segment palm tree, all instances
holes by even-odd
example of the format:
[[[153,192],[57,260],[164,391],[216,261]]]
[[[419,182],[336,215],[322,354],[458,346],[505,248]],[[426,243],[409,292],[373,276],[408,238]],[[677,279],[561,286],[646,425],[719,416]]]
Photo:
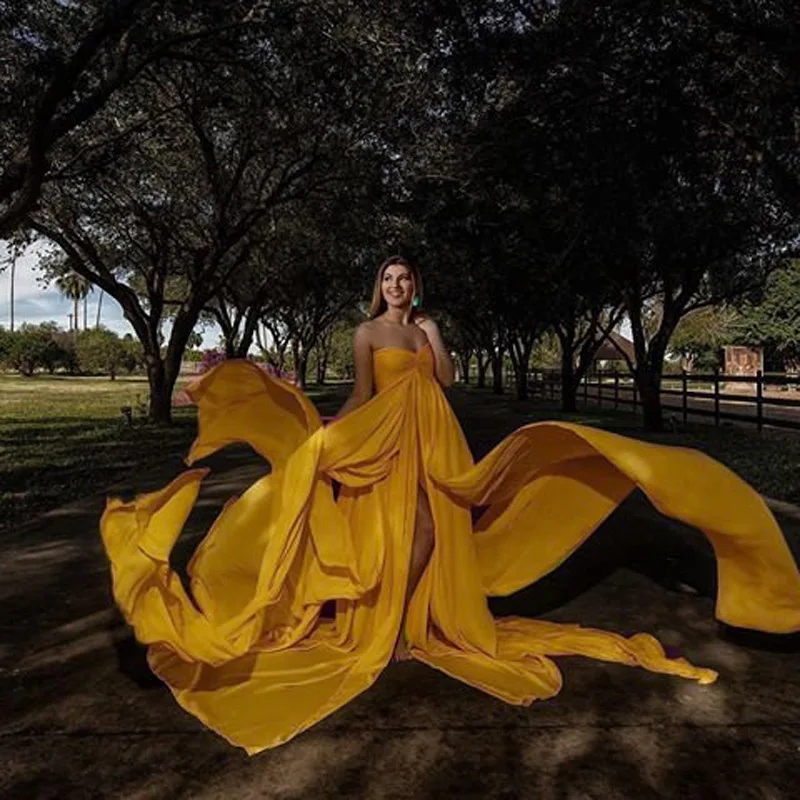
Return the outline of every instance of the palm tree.
[[[68,269],[55,279],[55,284],[62,295],[72,299],[74,304],[73,328],[76,336],[79,328],[79,301],[85,298],[92,290],[92,284],[82,276],[70,269]]]

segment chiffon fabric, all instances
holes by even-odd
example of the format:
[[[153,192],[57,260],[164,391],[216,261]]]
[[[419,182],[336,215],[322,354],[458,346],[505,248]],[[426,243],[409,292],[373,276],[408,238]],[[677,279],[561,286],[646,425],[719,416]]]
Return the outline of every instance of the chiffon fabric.
[[[225,506],[190,560],[190,596],[169,564],[170,552],[195,502],[207,469],[189,469],[162,490],[125,502],[109,498],[100,528],[111,566],[115,599],[140,641],[148,646],[148,663],[186,710],[250,755],[285,742],[367,690],[389,662],[402,619],[419,486],[427,492],[435,525],[435,548],[410,602],[404,632],[413,658],[510,703],[526,705],[558,694],[563,679],[551,656],[582,655],[710,683],[717,673],[666,655],[657,640],[644,632],[628,638],[606,631],[517,617],[493,618],[486,596],[509,594],[539,579],[564,561],[637,486],[662,513],[703,530],[715,549],[718,571],[717,617],[731,625],[780,633],[800,631],[800,574],[778,526],[759,495],[728,469],[697,451],[649,444],[576,424],[548,422],[523,426],[475,464],[460,427],[434,375],[433,350],[428,346],[416,352],[390,346],[374,351],[375,396],[357,410],[325,427],[310,400],[299,390],[243,359],[223,362],[185,388],[198,410],[199,432],[187,459],[188,466],[232,442],[248,442],[272,469]],[[320,617],[321,606],[335,600],[335,619]],[[471,507],[487,507],[473,526]],[[342,485],[335,499],[332,482]]]

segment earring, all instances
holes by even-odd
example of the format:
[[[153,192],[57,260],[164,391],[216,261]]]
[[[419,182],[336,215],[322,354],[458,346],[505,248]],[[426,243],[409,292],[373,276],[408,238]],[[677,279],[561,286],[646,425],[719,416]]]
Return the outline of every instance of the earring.
[[[421,300],[420,300],[419,296],[415,296],[412,302],[412,306],[415,308],[419,308],[421,304]]]

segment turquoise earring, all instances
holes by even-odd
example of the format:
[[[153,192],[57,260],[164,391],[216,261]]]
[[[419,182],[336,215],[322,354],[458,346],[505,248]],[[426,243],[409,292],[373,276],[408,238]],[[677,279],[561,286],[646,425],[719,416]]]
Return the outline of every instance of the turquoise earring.
[[[419,296],[415,296],[412,301],[412,305],[414,308],[418,308],[421,304],[421,300],[420,300]]]

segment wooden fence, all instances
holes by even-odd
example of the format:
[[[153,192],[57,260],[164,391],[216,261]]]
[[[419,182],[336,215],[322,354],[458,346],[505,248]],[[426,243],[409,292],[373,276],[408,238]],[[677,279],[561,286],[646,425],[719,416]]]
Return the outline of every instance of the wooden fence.
[[[719,373],[666,375],[662,383],[662,407],[665,412],[678,411],[685,423],[690,415],[712,418],[717,426],[724,420],[755,424],[759,430],[765,425],[800,430],[800,376],[759,372],[754,376],[738,376]],[[631,408],[636,413],[641,407],[638,392],[630,373],[598,370],[585,378],[580,384],[577,395],[577,402],[601,408]],[[559,371],[534,371],[529,373],[529,387],[532,396],[559,401],[561,393],[561,377]]]

